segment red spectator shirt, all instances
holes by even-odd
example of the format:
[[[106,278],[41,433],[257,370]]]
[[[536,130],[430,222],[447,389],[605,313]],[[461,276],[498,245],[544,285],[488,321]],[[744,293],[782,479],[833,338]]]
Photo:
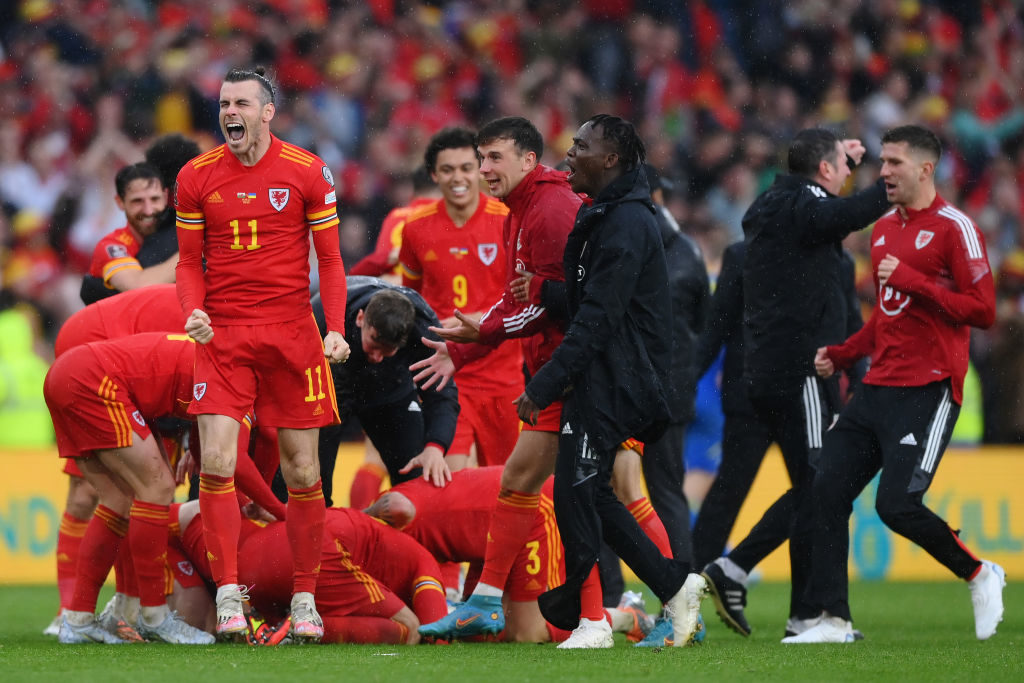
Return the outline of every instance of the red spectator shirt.
[[[143,270],[136,256],[142,245],[143,240],[134,229],[127,225],[106,235],[99,241],[94,249],[88,273],[90,275],[102,279],[105,285],[111,289],[110,280],[116,273],[129,270]]]
[[[500,202],[481,193],[478,209],[461,228],[456,226],[448,215],[443,199],[433,201],[412,212],[405,221],[399,258],[404,285],[418,291],[441,320],[453,316],[456,309],[463,312],[486,311],[501,294],[505,285],[506,258],[502,232],[508,209]],[[500,347],[483,362],[472,363],[460,368],[456,380],[460,388],[497,389],[522,386],[522,356],[519,344],[508,344]]]
[[[937,195],[930,206],[921,210],[908,210],[906,218],[895,208],[876,222],[872,235],[871,255],[878,299],[868,323],[841,345],[828,347],[828,354],[838,369],[843,369],[859,358],[871,354],[871,366],[863,381],[867,384],[885,386],[921,386],[947,378],[951,379],[954,401],[961,403],[964,377],[967,371],[970,327],[988,328],[995,320],[994,284],[983,237],[969,217]],[[883,288],[878,281],[878,264],[889,253],[901,261]]]
[[[175,189],[179,251],[176,288],[186,315],[196,308],[206,311],[214,325],[282,323],[309,316],[309,234],[312,230],[319,263],[321,290],[330,329],[343,333],[346,291],[338,241],[336,197],[332,173],[318,156],[271,136],[271,147],[253,167],[244,166],[224,144],[191,160],[179,172]],[[202,257],[206,257],[206,274],[202,272]]]

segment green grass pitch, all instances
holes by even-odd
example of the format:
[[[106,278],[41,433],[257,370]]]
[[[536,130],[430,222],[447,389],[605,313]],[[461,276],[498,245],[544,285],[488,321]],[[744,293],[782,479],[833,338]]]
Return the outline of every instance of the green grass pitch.
[[[731,632],[719,621],[709,598],[702,609],[709,630],[705,644],[686,649],[637,650],[619,636],[614,650],[560,651],[550,644],[455,644],[447,646],[311,646],[256,649],[241,645],[186,647],[156,644],[117,646],[63,646],[40,634],[52,616],[57,596],[53,586],[28,587],[0,586],[0,679],[6,683],[28,681],[160,683],[164,681],[206,683],[269,681],[393,682],[458,681],[466,683],[594,681],[861,681],[975,681],[987,683],[1024,680],[1024,589],[1010,582],[1005,592],[1006,615],[997,635],[985,643],[975,640],[969,594],[963,583],[857,583],[851,586],[855,623],[867,639],[851,645],[785,646],[780,644],[788,603],[788,584],[763,583],[751,589],[747,614],[755,632],[747,640]]]

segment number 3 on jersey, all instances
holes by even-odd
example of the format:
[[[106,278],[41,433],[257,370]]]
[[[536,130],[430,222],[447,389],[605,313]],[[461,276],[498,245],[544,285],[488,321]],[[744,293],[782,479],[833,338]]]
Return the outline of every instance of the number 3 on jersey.
[[[453,298],[453,303],[455,307],[460,308],[465,307],[468,302],[468,285],[466,277],[460,274],[454,276],[452,280]]]
[[[256,219],[252,219],[246,222],[251,236],[250,244],[245,245],[241,244],[240,225],[238,219],[229,222],[232,228],[234,241],[230,248],[233,250],[253,250],[262,247],[257,242],[257,223]]]

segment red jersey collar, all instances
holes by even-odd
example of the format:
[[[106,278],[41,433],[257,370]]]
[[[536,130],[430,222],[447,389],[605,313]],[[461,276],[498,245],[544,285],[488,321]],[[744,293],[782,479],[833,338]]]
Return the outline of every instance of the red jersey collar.
[[[947,204],[947,203],[937,191],[932,203],[929,206],[922,209],[911,209],[904,207],[907,216],[906,220],[909,222],[919,216],[926,215],[934,215]]]

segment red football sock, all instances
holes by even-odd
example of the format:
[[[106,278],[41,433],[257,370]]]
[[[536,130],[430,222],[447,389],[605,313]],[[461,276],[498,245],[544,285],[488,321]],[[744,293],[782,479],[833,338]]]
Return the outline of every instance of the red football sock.
[[[199,501],[204,534],[212,577],[216,586],[238,583],[237,557],[241,519],[235,491],[233,477],[223,477],[211,474],[200,473]]]
[[[128,520],[119,516],[101,503],[96,509],[88,525],[81,544],[74,593],[68,608],[74,611],[95,612],[99,591],[111,568],[121,542],[128,530]]]
[[[153,607],[165,604],[168,572],[166,568],[169,506],[135,500],[131,507],[129,531],[130,553],[138,581],[140,603],[141,607]]]
[[[115,575],[115,590],[127,596],[138,597],[139,593],[138,581],[132,556],[131,527],[129,522],[129,532],[121,543],[113,567]]]
[[[664,525],[655,511],[648,498],[643,497],[625,506],[636,520],[641,528],[655,544],[664,556],[671,559],[673,555]]]
[[[560,643],[568,639],[572,633],[572,631],[561,629],[545,621],[545,625],[549,633],[550,638],[552,643]]]
[[[540,495],[524,493],[502,488],[488,530],[484,567],[479,581],[494,587],[503,589],[515,558],[525,543],[536,520],[539,506]]]
[[[446,562],[440,564],[442,583],[445,589],[452,589],[458,593],[460,579],[461,567],[460,563],[452,562]]]
[[[387,471],[374,464],[364,463],[357,471],[353,479],[350,490],[350,507],[359,510],[365,509],[377,498],[383,480],[387,475]]]
[[[437,578],[430,576],[418,576],[413,587],[412,609],[422,624],[432,623],[446,616],[448,612],[446,598],[444,590]]]
[[[89,521],[77,518],[65,511],[62,517],[58,533],[56,550],[57,570],[57,579],[61,608],[67,608],[71,601],[73,595],[79,554],[82,543]]]
[[[322,616],[324,631],[323,643],[404,644],[408,637],[408,629],[403,625],[391,619],[382,617],[356,616]]]
[[[286,527],[294,568],[293,593],[304,592],[315,593],[320,564],[322,539],[326,513],[326,509],[320,479],[315,484],[307,488],[288,488],[288,497]]]
[[[595,563],[583,584],[580,591],[581,611],[581,618],[586,618],[592,621],[599,621],[605,617],[605,612],[603,604],[603,594],[597,564]]]

